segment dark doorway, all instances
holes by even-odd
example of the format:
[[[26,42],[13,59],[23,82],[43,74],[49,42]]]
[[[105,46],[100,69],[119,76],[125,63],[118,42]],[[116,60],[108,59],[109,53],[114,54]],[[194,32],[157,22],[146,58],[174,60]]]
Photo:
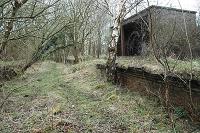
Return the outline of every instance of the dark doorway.
[[[118,55],[121,56],[122,54],[122,49],[123,51],[123,56],[137,56],[144,55],[146,53],[147,45],[148,35],[147,28],[144,23],[143,20],[139,19],[125,25],[123,25],[123,33],[121,30],[120,40],[119,38],[118,45]]]
[[[126,47],[127,53],[127,55],[132,56],[136,55],[140,55],[141,53],[141,49],[140,42],[138,42],[142,39],[140,39],[140,35],[137,31],[133,31],[129,37],[127,43]]]
[[[142,30],[141,31],[141,27],[140,23],[133,22],[135,23],[130,23],[124,26],[124,30],[125,42],[126,56],[136,56],[141,55],[142,50],[142,46],[141,46],[144,40],[143,39],[144,34]]]

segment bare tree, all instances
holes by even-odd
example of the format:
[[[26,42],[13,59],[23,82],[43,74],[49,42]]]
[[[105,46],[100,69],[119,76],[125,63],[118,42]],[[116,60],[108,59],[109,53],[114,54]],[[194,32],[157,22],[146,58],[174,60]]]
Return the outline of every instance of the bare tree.
[[[120,0],[118,7],[119,9],[118,8],[118,13],[115,19],[114,20],[113,29],[111,37],[111,43],[109,44],[109,48],[108,50],[109,52],[107,64],[107,70],[108,78],[114,78],[113,77],[113,72],[114,72],[116,68],[115,64],[116,65],[115,61],[116,61],[117,46],[117,42],[119,37],[120,31],[120,27],[125,14],[125,6],[126,0]],[[108,79],[110,80],[112,79]]]
[[[115,64],[116,66],[116,60],[117,48],[117,44],[119,37],[121,26],[123,20],[126,15],[132,10],[140,4],[143,0],[137,1],[131,1],[131,4],[130,2],[127,9],[126,4],[127,0],[120,0],[119,4],[118,5],[118,13],[115,18],[113,23],[113,27],[111,37],[111,42],[110,42],[108,51],[109,51],[108,59],[107,64],[107,70],[108,78],[111,78],[112,81],[113,79],[112,80],[113,76],[114,78],[113,73],[114,72],[116,68]]]
[[[5,50],[6,46],[10,46],[7,44],[12,44],[11,40],[12,41],[16,40],[15,41],[19,40],[22,41],[22,39],[33,37],[31,38],[43,38],[39,36],[35,36],[36,30],[37,31],[41,30],[42,24],[44,28],[45,26],[41,23],[43,22],[38,23],[38,20],[41,20],[41,18],[46,19],[45,17],[48,9],[48,13],[52,12],[49,9],[61,0],[57,0],[49,3],[34,1],[23,0],[21,1],[17,0],[13,1],[10,1],[5,3],[2,7],[2,14],[0,19],[2,23],[2,29],[3,31],[1,35],[2,39],[0,43],[0,55],[1,53],[2,55]]]
[[[5,47],[8,43],[9,38],[11,31],[13,28],[13,26],[14,20],[9,20],[9,22],[8,20],[4,26],[5,31],[3,40],[1,41],[0,48],[0,54],[2,54],[3,50],[4,52]],[[11,16],[9,17],[13,18],[15,17],[18,11],[28,0],[24,0],[20,1],[16,0],[13,2],[11,14]]]

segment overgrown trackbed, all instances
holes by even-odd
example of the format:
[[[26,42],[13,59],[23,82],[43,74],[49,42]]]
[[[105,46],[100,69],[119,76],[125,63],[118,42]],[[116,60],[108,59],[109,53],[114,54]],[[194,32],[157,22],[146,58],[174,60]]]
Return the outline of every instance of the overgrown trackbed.
[[[116,86],[110,84],[101,79],[100,75],[95,68],[95,64],[100,62],[102,60],[96,60],[92,61],[88,61],[77,65],[70,65],[68,66],[52,62],[45,62],[36,64],[21,77],[12,81],[6,82],[4,86],[0,88],[0,104],[6,101],[1,111],[0,118],[0,132],[10,133],[11,132],[35,132],[39,133],[48,132],[92,132],[111,133],[118,132],[116,133],[124,132],[122,133],[131,132],[171,132],[180,131],[190,132],[187,126],[188,124],[180,120],[175,123],[175,127],[173,128],[162,107],[156,99],[140,95],[136,93],[122,91]],[[13,92],[7,100],[6,96],[11,92]]]

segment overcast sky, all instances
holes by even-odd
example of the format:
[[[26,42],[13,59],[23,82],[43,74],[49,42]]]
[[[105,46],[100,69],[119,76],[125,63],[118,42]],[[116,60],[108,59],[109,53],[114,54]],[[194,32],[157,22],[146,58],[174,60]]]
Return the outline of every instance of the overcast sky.
[[[150,1],[150,5],[156,5],[170,7],[181,9],[181,8],[178,1],[180,1],[180,3],[182,7],[182,9],[188,10],[195,11],[199,12],[200,10],[200,0],[148,0]],[[112,9],[112,11],[114,14],[115,15],[117,7],[116,5],[116,1],[120,1],[118,0],[111,0],[111,5],[114,5]],[[146,8],[147,8],[148,5],[145,3],[146,4],[142,4],[139,8],[138,6],[138,11],[140,11]],[[135,10],[131,10],[133,11],[127,15],[126,18],[131,16],[132,15],[136,13]],[[146,2],[145,0],[143,1]],[[197,14],[198,16],[198,13]]]
[[[181,4],[182,8],[188,10],[192,10],[197,11],[200,7],[200,0],[179,0]],[[172,7],[180,8],[178,1],[178,0],[158,0],[158,5]],[[157,0],[156,1],[151,4],[157,4]]]

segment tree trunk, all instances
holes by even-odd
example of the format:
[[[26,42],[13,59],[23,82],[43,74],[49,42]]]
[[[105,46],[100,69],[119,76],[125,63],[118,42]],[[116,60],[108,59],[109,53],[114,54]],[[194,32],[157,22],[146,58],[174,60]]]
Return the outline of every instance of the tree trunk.
[[[93,43],[92,49],[92,53],[93,57],[96,57],[96,43]]]
[[[120,0],[119,6],[119,10],[118,14],[115,19],[114,22],[113,29],[111,37],[111,42],[108,49],[109,55],[108,54],[107,67],[107,76],[109,81],[113,81],[115,69],[116,69],[116,60],[117,46],[117,42],[119,38],[121,23],[124,17],[125,13],[125,4],[126,0]]]
[[[97,46],[98,44],[97,51],[97,58],[100,58],[101,52],[101,33],[99,29],[98,31],[98,39]]]
[[[92,44],[91,37],[89,41],[88,51],[88,55],[91,55],[91,42]]]
[[[35,59],[32,59],[29,63],[24,66],[21,71],[22,71],[23,74],[29,67],[30,67],[39,60]]]
[[[73,54],[75,60],[74,61],[75,65],[77,63],[79,63],[79,51],[77,47],[78,46],[74,46],[72,50],[72,54]]]

